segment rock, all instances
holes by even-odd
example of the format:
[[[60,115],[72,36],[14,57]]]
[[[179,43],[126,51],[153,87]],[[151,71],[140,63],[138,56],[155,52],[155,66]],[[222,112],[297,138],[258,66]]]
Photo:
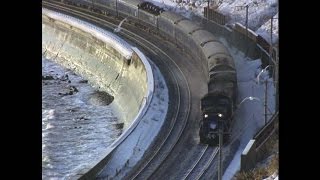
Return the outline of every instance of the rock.
[[[43,75],[42,78],[42,80],[54,80],[54,77],[50,75]]]
[[[80,80],[79,83],[88,83],[88,80]]]
[[[77,120],[89,120],[89,118],[84,117],[86,116],[80,116],[82,117],[78,117]]]
[[[66,111],[72,112],[76,112],[78,110],[74,109],[67,109]]]
[[[118,129],[123,129],[124,125],[124,123],[118,123],[114,125],[116,126],[115,127]]]
[[[110,95],[106,92],[102,91],[95,91],[91,96],[89,100],[90,103],[94,105],[102,106],[106,106],[113,102],[114,98],[114,97]]]
[[[69,90],[71,91],[69,92],[75,93],[73,92],[77,93],[78,91],[78,89],[74,86],[70,86]]]
[[[69,80],[68,74],[65,75],[60,78],[62,81],[66,81]]]
[[[67,95],[72,95],[78,92],[78,89],[74,86],[70,86],[69,89],[65,90],[65,92],[63,93],[59,92],[58,95],[66,96]]]

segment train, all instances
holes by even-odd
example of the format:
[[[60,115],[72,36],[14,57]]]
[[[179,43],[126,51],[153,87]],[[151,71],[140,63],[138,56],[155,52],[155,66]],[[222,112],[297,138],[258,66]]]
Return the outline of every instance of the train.
[[[208,67],[210,68],[209,73],[210,78],[208,85],[208,93],[201,99],[200,104],[202,119],[200,123],[200,131],[199,129],[200,142],[206,144],[210,145],[215,146],[219,144],[219,133],[222,133],[222,142],[228,142],[231,135],[234,111],[236,107],[233,102],[236,102],[237,92],[237,84],[236,71],[234,63],[230,56],[216,58],[208,63],[214,63]]]
[[[81,8],[96,12],[103,15],[111,15],[116,17],[127,18],[128,23],[132,23],[149,32],[153,32],[164,38],[168,38],[173,42],[182,47],[183,51],[185,48],[193,54],[193,58],[201,62],[202,69],[208,85],[208,93],[200,99],[200,106],[201,116],[199,122],[199,131],[200,143],[215,146],[218,142],[218,131],[220,128],[223,132],[224,143],[227,141],[231,131],[233,113],[235,109],[235,105],[237,93],[237,85],[236,70],[233,58],[223,44],[216,37],[206,30],[200,25],[174,12],[166,11],[162,8],[155,5],[153,3],[142,0],[44,0],[47,1],[56,2]]]

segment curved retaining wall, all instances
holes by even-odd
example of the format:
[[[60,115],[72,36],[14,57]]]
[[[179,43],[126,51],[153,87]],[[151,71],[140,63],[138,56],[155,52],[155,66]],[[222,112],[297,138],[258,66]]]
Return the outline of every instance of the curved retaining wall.
[[[69,68],[87,78],[92,85],[96,86],[114,96],[114,101],[110,104],[116,112],[118,117],[125,122],[125,130],[105,151],[100,157],[79,172],[75,172],[75,175],[70,179],[75,179],[93,177],[104,167],[113,151],[116,147],[126,139],[140,122],[141,118],[146,112],[152,98],[154,90],[154,84],[153,73],[150,65],[143,53],[136,48],[131,46],[124,41],[113,34],[91,25],[83,21],[55,12],[46,9],[42,9],[42,52],[45,57],[53,60]]]
[[[230,45],[235,47],[244,52],[250,57],[254,59],[260,57],[264,65],[269,61],[268,53],[260,47],[254,42],[239,32],[235,31],[224,26],[219,25],[213,22],[205,20],[204,18],[194,16],[192,17],[193,21],[192,22],[201,26],[208,31],[217,37],[224,37]],[[176,33],[176,23],[170,21],[166,23],[166,31],[162,27],[162,32],[160,33],[170,37],[170,39],[188,49],[189,49],[196,55],[195,58],[199,59],[203,64],[203,70],[206,75],[208,70],[207,67],[207,63],[206,58],[204,54],[200,49],[197,44],[198,43],[191,42],[192,48],[189,48],[190,44],[189,34],[187,34],[184,32]],[[123,15],[124,17],[128,17],[132,14],[128,14],[122,11],[119,8],[121,4],[116,9],[109,7],[108,2],[104,6],[109,12],[113,12],[117,11],[116,14]],[[176,13],[177,19],[185,19]],[[129,9],[134,11],[135,7],[130,7]],[[162,20],[158,18],[155,22],[159,22]],[[158,23],[156,28],[160,28]],[[141,22],[141,19],[137,20],[137,21]],[[197,46],[197,49],[192,47]],[[160,16],[164,16],[165,12],[163,15],[161,14]],[[146,19],[143,20],[147,21]],[[181,36],[181,38],[178,37]]]
[[[42,42],[43,55],[49,59],[54,59],[58,62],[80,74],[88,79],[90,83],[102,90],[107,92],[115,97],[114,101],[111,105],[120,119],[125,124],[125,128],[129,126],[133,120],[137,119],[151,98],[154,86],[153,83],[153,76],[151,68],[149,64],[142,53],[125,42],[113,34],[91,25],[87,23],[65,15],[48,10],[43,9],[42,22],[42,29],[43,33]]]

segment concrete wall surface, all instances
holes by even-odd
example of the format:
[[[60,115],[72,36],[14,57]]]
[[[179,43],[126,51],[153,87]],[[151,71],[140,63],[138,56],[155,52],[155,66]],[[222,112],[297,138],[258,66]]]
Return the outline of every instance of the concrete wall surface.
[[[153,80],[151,67],[145,59],[144,63],[134,50],[132,50],[130,45],[123,43],[125,47],[115,47],[114,42],[105,41],[97,38],[95,34],[88,33],[86,29],[80,29],[72,25],[66,23],[62,20],[56,19],[43,14],[42,19],[42,50],[43,54],[47,59],[51,59],[78,73],[87,79],[95,87],[107,92],[115,97],[114,101],[111,103],[111,107],[115,110],[117,117],[125,124],[125,128],[128,127],[138,114],[140,109],[147,105],[145,101],[153,90]],[[148,73],[150,77],[148,80]],[[146,68],[145,63],[148,67]]]

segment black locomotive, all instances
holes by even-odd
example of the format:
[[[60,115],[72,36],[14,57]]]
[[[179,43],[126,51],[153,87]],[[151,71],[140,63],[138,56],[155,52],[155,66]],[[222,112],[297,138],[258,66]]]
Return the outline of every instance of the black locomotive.
[[[210,78],[208,88],[208,93],[201,100],[201,112],[202,118],[200,124],[199,137],[200,135],[200,142],[211,145],[217,145],[219,141],[218,135],[220,127],[223,134],[223,141],[226,142],[230,135],[230,130],[232,123],[232,116],[235,108],[234,103],[236,101],[237,83],[236,72],[233,61],[231,58],[232,57],[221,59],[217,57],[212,59],[214,65],[210,67],[210,72],[209,70]]]

